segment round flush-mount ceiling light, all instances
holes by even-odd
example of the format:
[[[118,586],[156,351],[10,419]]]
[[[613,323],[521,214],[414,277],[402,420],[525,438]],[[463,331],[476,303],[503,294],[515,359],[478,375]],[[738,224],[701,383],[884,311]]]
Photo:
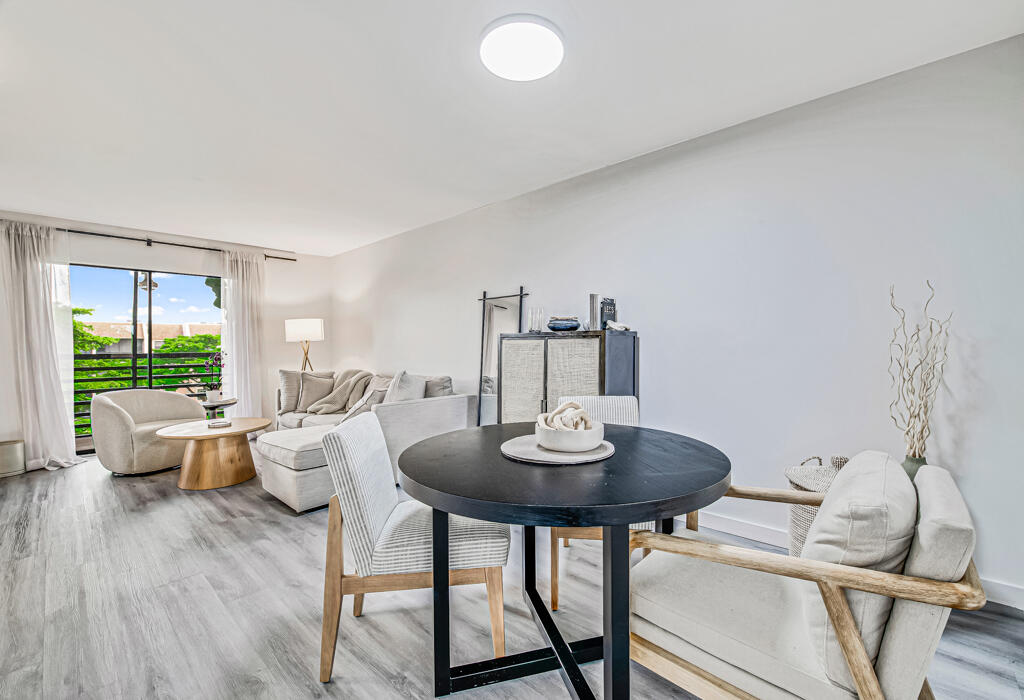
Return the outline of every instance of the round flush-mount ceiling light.
[[[486,68],[495,75],[508,80],[522,82],[537,80],[550,74],[558,68],[564,58],[564,47],[559,31],[551,22],[539,16],[519,14],[504,17],[490,24],[484,31],[480,46],[480,58]]]

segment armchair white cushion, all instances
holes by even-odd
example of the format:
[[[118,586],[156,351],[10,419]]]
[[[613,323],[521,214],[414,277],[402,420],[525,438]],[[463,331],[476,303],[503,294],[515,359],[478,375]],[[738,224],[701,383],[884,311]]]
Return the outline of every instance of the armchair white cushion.
[[[99,463],[112,472],[122,474],[145,473],[181,465],[187,441],[161,439],[154,434],[161,428],[180,423],[204,419],[206,415],[202,405],[196,400],[185,395],[162,390],[131,389],[94,395],[91,404],[91,420],[94,446]]]

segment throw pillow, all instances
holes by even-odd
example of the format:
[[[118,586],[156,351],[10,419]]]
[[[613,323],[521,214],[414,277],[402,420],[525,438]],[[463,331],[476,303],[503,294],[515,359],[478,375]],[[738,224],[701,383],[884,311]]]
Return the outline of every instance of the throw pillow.
[[[891,572],[901,572],[913,539],[917,517],[917,494],[913,484],[900,464],[887,454],[879,451],[864,451],[852,458],[837,474],[811,526],[801,553],[802,558]],[[829,679],[855,693],[855,686],[817,587],[809,583],[805,588],[804,610],[812,642]],[[893,602],[891,598],[855,590],[846,590],[846,595],[869,658],[875,661]]]
[[[350,409],[343,420],[347,420],[357,415],[370,411],[373,406],[385,402],[385,397],[393,381],[392,377],[384,375],[375,375],[369,382],[366,392],[362,398]]]
[[[426,381],[424,397],[428,398],[453,395],[454,394],[451,376],[428,376],[422,378]]]
[[[401,370],[395,375],[383,400],[386,403],[391,403],[424,398],[426,382],[425,378],[408,374],[405,370]]]
[[[296,410],[302,412],[306,412],[312,404],[328,395],[332,391],[334,384],[333,371],[330,376],[325,377],[310,373],[302,373],[300,384],[300,391]]]
[[[343,413],[350,409],[365,393],[366,387],[373,375],[369,371],[361,370],[347,370],[335,379],[334,387],[328,395],[318,400],[309,407],[308,412],[318,414],[328,414]]]
[[[293,412],[297,410],[301,385],[301,374],[312,374],[318,377],[333,377],[333,371],[326,371],[307,373],[290,370],[279,370],[279,389],[280,393],[278,415],[289,412]]]

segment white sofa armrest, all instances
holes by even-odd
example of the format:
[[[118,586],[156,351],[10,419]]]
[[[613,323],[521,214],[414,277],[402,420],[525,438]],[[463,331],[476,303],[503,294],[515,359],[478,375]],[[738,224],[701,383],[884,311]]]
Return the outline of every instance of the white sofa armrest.
[[[379,420],[386,442],[396,482],[398,477],[398,458],[406,448],[426,438],[475,425],[475,395],[456,394],[447,396],[435,397],[375,405],[371,409]]]

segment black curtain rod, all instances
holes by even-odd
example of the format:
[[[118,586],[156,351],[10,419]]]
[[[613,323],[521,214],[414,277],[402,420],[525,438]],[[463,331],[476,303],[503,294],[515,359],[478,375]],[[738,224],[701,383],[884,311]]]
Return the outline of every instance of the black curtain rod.
[[[87,231],[61,228],[60,230],[75,234],[116,239],[126,240],[144,243],[149,247],[155,244],[193,249],[214,252],[225,252],[223,249],[189,244],[156,240],[149,238],[141,238],[123,235]],[[290,258],[272,255],[264,253],[265,259],[272,259],[286,261],[296,262],[297,258]]]

